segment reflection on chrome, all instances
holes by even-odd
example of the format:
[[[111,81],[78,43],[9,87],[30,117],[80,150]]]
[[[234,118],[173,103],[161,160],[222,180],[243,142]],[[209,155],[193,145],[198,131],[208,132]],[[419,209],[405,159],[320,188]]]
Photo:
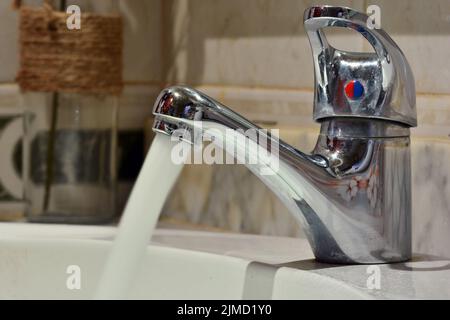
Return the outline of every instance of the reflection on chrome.
[[[319,6],[310,8],[305,12],[304,21],[312,47],[316,77],[316,91],[314,105],[314,119],[321,123],[321,130],[314,150],[309,154],[302,152],[278,139],[279,164],[276,171],[270,162],[245,165],[263,181],[289,209],[303,227],[317,260],[332,263],[380,263],[406,261],[411,258],[411,199],[409,127],[416,125],[415,97],[414,81],[408,64],[401,51],[383,30],[370,30],[366,28],[367,16],[347,8]],[[179,130],[192,132],[200,121],[202,129],[191,140],[194,144],[207,130],[212,129],[224,132],[228,129],[239,130],[260,129],[256,125],[213,99],[191,88],[178,86],[164,89],[157,99],[154,108],[155,121],[153,129],[160,134],[172,134]],[[324,37],[321,29],[329,26],[349,27],[359,32],[374,46],[375,53],[352,53],[340,51],[330,46]],[[247,157],[261,148],[268,150],[275,138],[268,133],[268,144],[246,149]],[[358,81],[358,96],[345,96],[353,89],[344,87],[351,81]],[[272,170],[272,174],[261,174],[261,165],[267,171]]]

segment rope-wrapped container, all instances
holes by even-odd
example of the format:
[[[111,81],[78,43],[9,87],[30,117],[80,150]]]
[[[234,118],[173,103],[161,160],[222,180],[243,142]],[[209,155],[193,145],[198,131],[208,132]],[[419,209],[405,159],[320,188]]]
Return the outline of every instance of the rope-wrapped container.
[[[122,70],[122,49],[123,45],[122,22],[120,15],[102,15],[90,13],[81,13],[81,29],[69,29],[66,23],[69,13],[54,11],[48,4],[41,7],[36,8],[25,6],[20,7],[20,68],[16,79],[22,91],[65,92],[119,95],[123,89]]]

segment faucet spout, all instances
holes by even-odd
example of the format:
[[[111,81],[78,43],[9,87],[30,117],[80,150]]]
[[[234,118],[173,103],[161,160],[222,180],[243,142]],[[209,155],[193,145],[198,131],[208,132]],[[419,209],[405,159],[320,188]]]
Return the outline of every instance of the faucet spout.
[[[303,152],[263,131],[264,139],[251,139],[243,158],[250,156],[259,149],[269,151],[278,150],[275,154],[271,153],[270,161],[262,163],[242,162],[265,183],[286,206],[302,227],[317,259],[328,263],[382,263],[408,260],[411,256],[410,179],[409,128],[403,124],[379,119],[373,119],[340,117],[321,120],[321,130],[314,150],[310,153]],[[155,120],[153,130],[158,133],[172,135],[180,132],[189,132],[193,144],[199,137],[212,132],[234,132],[234,139],[250,129],[262,129],[251,122],[215,100],[192,88],[177,86],[163,90],[156,101],[154,108]],[[218,143],[220,134],[211,139]],[[268,170],[262,172],[261,166]],[[277,166],[273,165],[274,156]],[[200,128],[200,134],[195,130]]]

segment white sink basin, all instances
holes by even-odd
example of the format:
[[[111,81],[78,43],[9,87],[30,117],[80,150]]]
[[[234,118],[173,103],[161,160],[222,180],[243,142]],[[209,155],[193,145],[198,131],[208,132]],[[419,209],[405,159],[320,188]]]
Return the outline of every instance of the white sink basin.
[[[148,299],[367,299],[375,297],[424,297],[420,294],[439,294],[441,298],[450,297],[448,286],[450,277],[445,262],[434,261],[422,267],[423,271],[414,271],[386,265],[381,266],[381,289],[373,291],[366,288],[367,266],[334,266],[319,264],[313,261],[311,252],[305,240],[297,239],[172,230],[157,230],[129,294],[127,298]],[[101,227],[22,224],[0,224],[0,299],[87,299],[92,298],[116,229],[111,227]],[[80,267],[80,289],[68,289],[67,282],[72,275],[67,273],[68,266]],[[440,287],[433,290],[419,290],[423,273],[428,273],[428,286],[434,283],[429,277],[433,275]],[[424,262],[412,263],[414,269],[419,264]]]

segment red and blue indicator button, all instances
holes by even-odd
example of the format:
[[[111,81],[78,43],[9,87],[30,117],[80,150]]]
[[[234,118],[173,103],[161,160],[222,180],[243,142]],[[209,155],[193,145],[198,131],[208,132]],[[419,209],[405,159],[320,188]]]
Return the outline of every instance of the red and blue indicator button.
[[[352,80],[348,82],[345,87],[345,92],[347,97],[353,100],[356,100],[362,97],[364,93],[364,88],[360,81],[354,80]]]

